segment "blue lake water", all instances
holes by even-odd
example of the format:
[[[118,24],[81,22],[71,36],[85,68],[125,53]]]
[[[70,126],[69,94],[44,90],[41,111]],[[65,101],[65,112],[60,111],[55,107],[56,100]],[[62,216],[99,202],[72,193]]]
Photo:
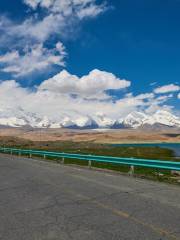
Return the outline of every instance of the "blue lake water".
[[[174,151],[174,155],[177,157],[180,157],[180,143],[131,143],[133,144],[129,143],[131,144],[111,144],[114,146],[130,147],[158,147],[163,148],[170,149]]]

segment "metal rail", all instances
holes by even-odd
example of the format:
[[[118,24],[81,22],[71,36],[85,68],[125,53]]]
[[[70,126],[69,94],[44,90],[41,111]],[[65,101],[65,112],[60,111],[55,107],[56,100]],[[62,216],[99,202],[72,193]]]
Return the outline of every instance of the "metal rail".
[[[21,155],[28,155],[32,158],[32,155],[38,156],[42,156],[43,158],[50,157],[54,157],[62,159],[62,162],[64,162],[64,159],[75,159],[85,161],[87,161],[89,166],[91,166],[91,163],[93,162],[112,163],[110,164],[124,165],[131,166],[131,170],[133,173],[134,169],[134,166],[160,169],[169,170],[180,171],[180,162],[171,161],[157,160],[142,159],[132,158],[112,157],[108,156],[88,155],[82,154],[76,154],[57,152],[44,151],[36,150],[19,149],[11,148],[4,148],[0,147],[0,152],[9,153],[11,154],[15,153]]]

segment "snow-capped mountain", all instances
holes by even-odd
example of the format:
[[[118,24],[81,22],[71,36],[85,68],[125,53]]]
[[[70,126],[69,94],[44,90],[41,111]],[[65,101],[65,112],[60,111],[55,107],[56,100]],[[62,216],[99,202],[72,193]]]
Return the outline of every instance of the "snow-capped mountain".
[[[108,118],[105,114],[101,113],[98,113],[94,118],[94,120],[96,123],[98,127],[103,128],[110,128],[114,125],[116,120],[114,119]]]
[[[151,115],[147,115],[143,113],[139,112],[133,112],[129,114],[125,117],[123,122],[124,126],[133,128],[146,127],[150,126],[152,127],[156,125],[164,127],[173,127],[180,128],[180,117],[178,117],[174,115],[167,111],[162,110],[158,110],[157,112]]]
[[[165,125],[170,127],[177,126],[175,127],[180,127],[180,118],[178,118],[178,117],[174,115],[169,112],[161,110],[157,111],[153,116],[150,116],[144,120],[144,124],[146,124],[153,125],[157,123],[163,125]]]
[[[144,124],[144,121],[149,117],[145,114],[140,112],[133,112],[129,114],[124,118],[123,122],[122,122],[125,127],[136,128],[137,128]]]
[[[116,119],[107,117],[104,113],[99,113],[94,116],[81,116],[77,114],[76,117],[66,116],[68,115],[62,115],[58,117],[60,118],[55,119],[51,119],[46,116],[37,116],[37,114],[26,112],[20,108],[14,112],[14,111],[10,109],[6,109],[6,111],[0,110],[0,126],[17,127],[24,127],[28,126],[34,128],[76,128],[80,129],[99,128],[134,128],[132,129],[151,127],[151,128],[155,127],[171,127],[180,128],[180,118],[167,111],[161,110],[158,111],[153,114],[148,115],[142,112],[132,112],[123,118]]]
[[[14,117],[9,117],[7,118],[0,118],[0,125],[3,126],[16,127],[20,127],[26,125],[26,122],[22,119],[21,119]]]

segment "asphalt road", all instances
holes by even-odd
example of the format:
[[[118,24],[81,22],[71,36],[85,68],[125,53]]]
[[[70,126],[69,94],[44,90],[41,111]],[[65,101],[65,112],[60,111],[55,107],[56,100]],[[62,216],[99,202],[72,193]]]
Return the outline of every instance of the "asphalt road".
[[[170,239],[175,240],[180,239],[180,188],[175,186],[124,176],[119,174],[103,172],[77,167],[68,166],[35,160],[8,156],[9,155],[0,155],[0,239],[3,240],[161,240]]]

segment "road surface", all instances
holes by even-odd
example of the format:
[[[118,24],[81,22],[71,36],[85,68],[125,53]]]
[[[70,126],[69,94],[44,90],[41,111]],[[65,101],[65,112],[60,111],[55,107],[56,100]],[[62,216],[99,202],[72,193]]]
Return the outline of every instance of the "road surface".
[[[180,239],[180,187],[126,176],[115,173],[92,170],[75,166],[66,166],[58,164],[25,158],[12,157],[0,154],[0,240],[163,240],[170,239],[175,240]]]

